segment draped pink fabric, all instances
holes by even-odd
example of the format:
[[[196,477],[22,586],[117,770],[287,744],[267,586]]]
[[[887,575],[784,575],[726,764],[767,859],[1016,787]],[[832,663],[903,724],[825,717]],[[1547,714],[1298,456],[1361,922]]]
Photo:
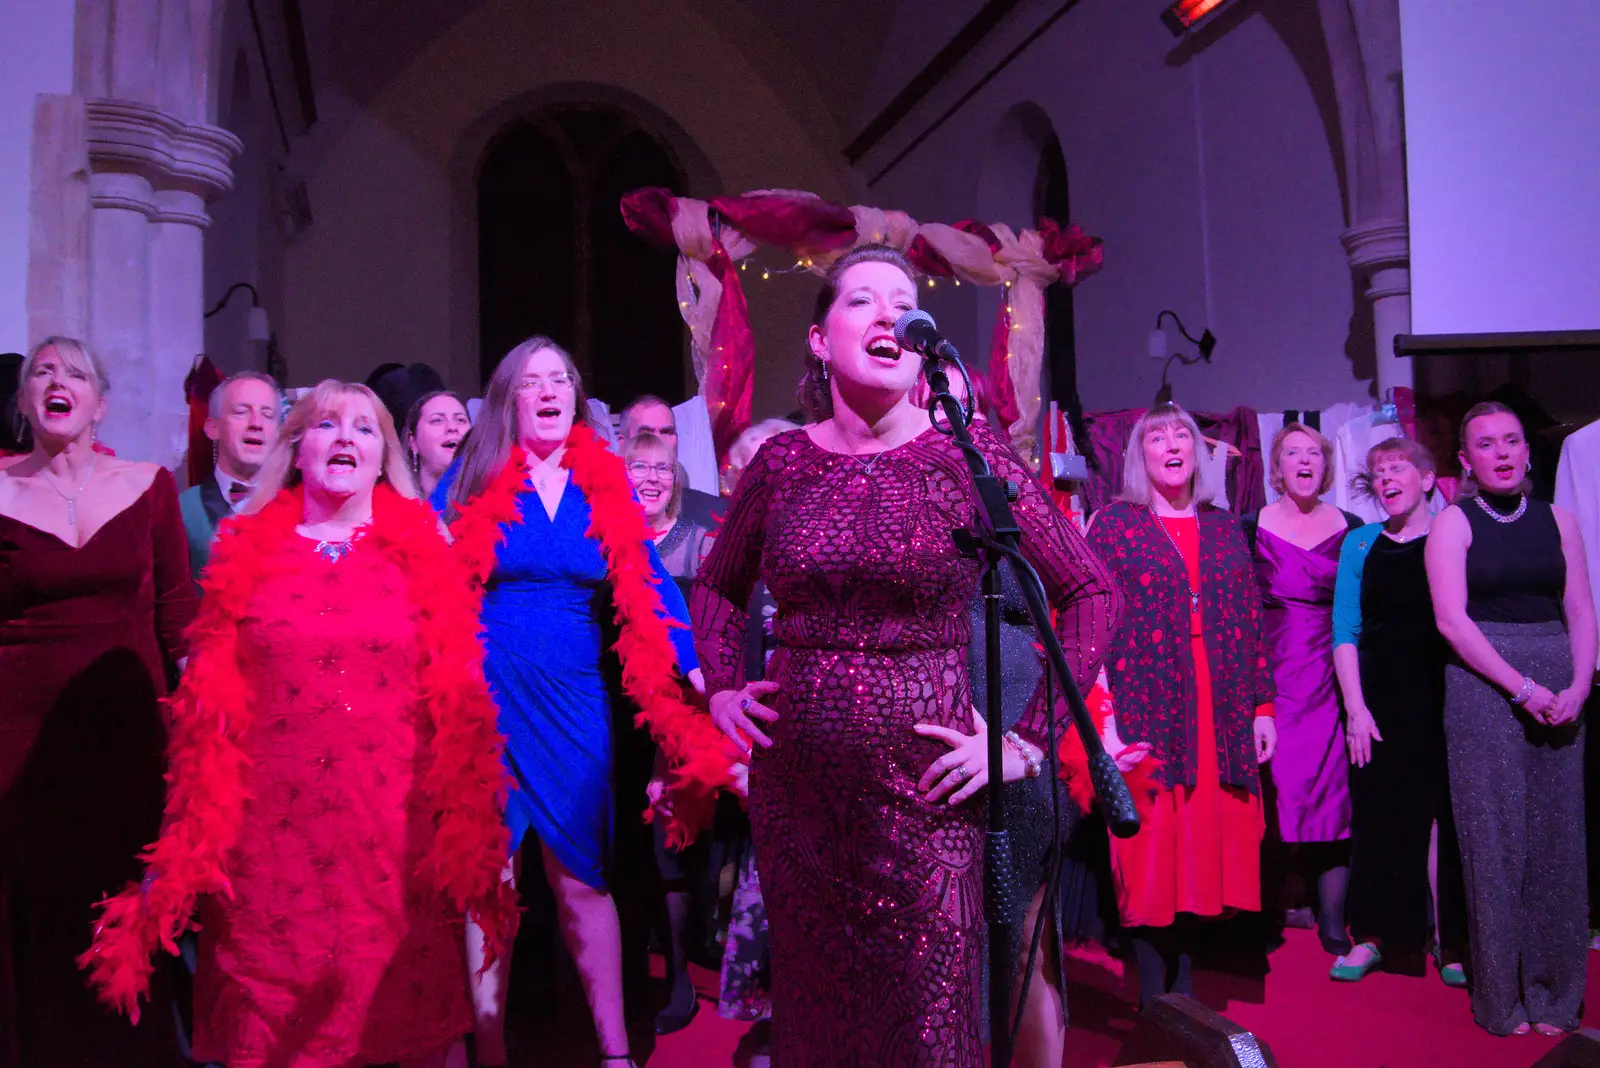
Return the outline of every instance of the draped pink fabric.
[[[747,304],[737,268],[723,244],[716,241],[709,266],[722,286],[722,298],[717,308],[711,335],[712,358],[708,368],[704,387],[720,469],[724,466],[730,448],[750,422],[753,381],[754,349]]]
[[[1016,392],[1009,377],[1007,355],[1012,326],[1008,300],[1003,302],[992,331],[987,378],[989,395],[994,408],[995,418],[999,427],[1008,427],[1020,418],[1021,414],[1017,401]]]
[[[1008,287],[992,340],[986,390],[997,407],[998,424],[1026,459],[1035,453],[1044,336],[1043,291],[1051,284],[1074,285],[1104,266],[1102,241],[1050,219],[1040,219],[1038,230],[1014,232],[1002,224],[986,225],[969,219],[955,224],[919,223],[904,213],[865,206],[845,207],[800,190],[764,190],[706,201],[675,197],[668,190],[650,187],[626,195],[620,204],[625,223],[640,237],[680,253],[678,287],[680,306],[694,338],[695,369],[712,415],[720,465],[726,461],[726,449],[748,424],[753,355],[746,304],[734,264],[760,243],[795,254],[802,264],[819,273],[850,248],[867,243],[884,243],[903,250],[915,267],[930,277]]]

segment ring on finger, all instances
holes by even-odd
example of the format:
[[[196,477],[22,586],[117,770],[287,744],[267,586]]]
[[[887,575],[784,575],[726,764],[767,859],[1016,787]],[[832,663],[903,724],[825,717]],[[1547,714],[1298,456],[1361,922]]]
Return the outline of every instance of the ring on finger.
[[[739,703],[739,707],[741,711],[748,711],[752,705],[752,700],[748,697],[742,697]]]
[[[953,770],[952,774],[955,780],[958,785],[966,781],[968,777],[968,771],[965,765],[960,765]]]

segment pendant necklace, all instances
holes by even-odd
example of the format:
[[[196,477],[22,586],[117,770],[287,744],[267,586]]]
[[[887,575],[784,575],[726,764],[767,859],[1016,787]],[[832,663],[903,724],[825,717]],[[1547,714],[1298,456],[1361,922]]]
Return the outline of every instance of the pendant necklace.
[[[1151,511],[1162,532],[1166,537],[1178,558],[1180,569],[1189,588],[1191,615],[1198,615],[1200,604],[1200,592],[1193,584],[1190,578],[1188,566],[1179,547],[1165,523],[1163,517]]]
[[[346,538],[339,540],[327,539],[318,541],[313,550],[332,563],[337,563],[351,553],[356,543],[362,539],[366,532],[366,524],[355,528]]]
[[[41,468],[40,473],[45,479],[46,483],[60,495],[67,503],[67,513],[68,525],[77,530],[76,509],[76,503],[78,498],[84,490],[89,479],[94,472],[98,457],[98,453],[92,454],[90,463],[76,492],[70,496],[66,494],[49,474]]]

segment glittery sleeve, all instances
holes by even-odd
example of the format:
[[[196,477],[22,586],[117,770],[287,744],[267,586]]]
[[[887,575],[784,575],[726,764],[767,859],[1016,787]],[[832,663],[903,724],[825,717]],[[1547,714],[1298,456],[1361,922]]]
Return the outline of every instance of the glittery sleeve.
[[[708,695],[743,685],[747,609],[758,578],[765,535],[768,500],[773,483],[775,452],[764,444],[744,471],[709,552],[696,575],[690,597],[690,620]]]
[[[1022,551],[1040,575],[1055,619],[1054,628],[1081,693],[1087,694],[1097,676],[1111,638],[1115,634],[1122,608],[1120,587],[1107,567],[1092,550],[1074,525],[1056,508],[1040,483],[1012,449],[981,423],[973,428],[974,441],[988,458],[994,473],[1021,486],[1021,494],[1013,509],[1022,533]],[[1047,735],[1044,677],[1017,727],[1018,732],[1041,743]],[[1053,712],[1059,731],[1071,720],[1065,700],[1058,697]]]

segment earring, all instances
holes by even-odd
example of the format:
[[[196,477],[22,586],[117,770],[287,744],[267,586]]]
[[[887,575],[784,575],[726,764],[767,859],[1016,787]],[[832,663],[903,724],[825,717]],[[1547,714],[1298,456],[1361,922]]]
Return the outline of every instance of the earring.
[[[91,424],[91,449],[98,444],[98,424]]]
[[[828,366],[828,361],[823,359],[818,359],[821,367],[821,377],[824,384],[828,382],[829,377]]]
[[[213,441],[211,449],[212,457],[213,467],[217,466],[219,462],[219,449],[217,441]]]

